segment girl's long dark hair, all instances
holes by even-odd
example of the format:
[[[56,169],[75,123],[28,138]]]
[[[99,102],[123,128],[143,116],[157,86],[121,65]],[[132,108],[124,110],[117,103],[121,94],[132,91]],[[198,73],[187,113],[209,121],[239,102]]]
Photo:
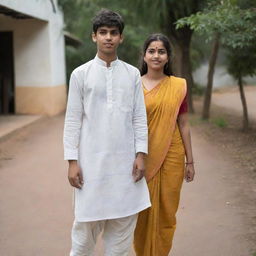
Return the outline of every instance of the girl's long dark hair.
[[[165,35],[161,34],[157,33],[159,34],[152,34],[148,37],[144,43],[143,50],[140,61],[139,69],[140,69],[141,76],[142,76],[147,73],[148,69],[146,62],[144,61],[144,57],[146,53],[146,51],[149,46],[151,42],[156,41],[161,41],[163,44],[167,52],[168,57],[168,61],[165,65],[163,70],[164,74],[168,76],[172,75],[171,66],[171,61],[170,63],[171,55],[171,48],[169,40]]]

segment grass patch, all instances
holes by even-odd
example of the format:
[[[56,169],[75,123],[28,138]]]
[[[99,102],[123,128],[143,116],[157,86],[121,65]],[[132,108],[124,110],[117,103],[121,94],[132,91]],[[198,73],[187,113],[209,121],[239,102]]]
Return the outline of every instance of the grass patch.
[[[191,126],[193,126],[198,125],[202,123],[202,119],[201,119],[197,117],[193,117],[191,118],[190,116],[189,122]]]
[[[256,252],[255,251],[252,255],[252,256],[256,256]]]
[[[228,124],[226,120],[222,117],[218,117],[212,120],[212,123],[221,128],[224,128],[228,126]]]
[[[209,121],[207,120],[203,120],[199,115],[195,114],[190,114],[189,117],[189,124],[192,126],[200,125],[201,124],[206,123]]]

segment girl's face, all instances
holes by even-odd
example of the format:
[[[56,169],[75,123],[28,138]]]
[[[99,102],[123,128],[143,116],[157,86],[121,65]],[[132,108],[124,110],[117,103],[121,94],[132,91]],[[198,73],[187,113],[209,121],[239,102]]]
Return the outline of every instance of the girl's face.
[[[148,67],[148,69],[151,69],[157,71],[163,71],[165,65],[168,61],[169,58],[168,57],[166,49],[164,46],[162,41],[154,41],[149,44],[149,45],[144,56],[144,60],[146,63]]]

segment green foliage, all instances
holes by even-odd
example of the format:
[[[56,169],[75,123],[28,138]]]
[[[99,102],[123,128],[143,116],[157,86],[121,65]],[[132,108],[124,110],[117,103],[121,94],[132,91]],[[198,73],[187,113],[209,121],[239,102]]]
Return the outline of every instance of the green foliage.
[[[91,19],[98,9],[99,9],[95,2],[90,0],[59,0],[58,2],[63,10],[64,14],[65,25],[65,29],[79,38],[84,43],[78,48],[74,48],[66,45],[66,58],[67,80],[68,80],[73,69],[82,64],[86,62],[95,56],[96,50],[95,44],[92,42],[91,37],[92,28],[91,23]]]
[[[96,49],[95,45],[92,43],[90,39],[87,40],[82,46],[77,49],[70,46],[66,46],[66,63],[67,69],[66,71],[67,75],[67,79],[69,79],[71,73],[75,68],[84,63],[95,57]]]
[[[203,11],[181,19],[177,23],[177,28],[181,28],[185,26],[190,26],[190,28],[201,34],[207,35],[208,40],[212,40],[216,33],[220,35],[220,39],[222,44],[226,50],[228,59],[227,62],[229,73],[237,79],[244,76],[249,75],[251,76],[255,74],[256,70],[256,48],[255,44],[256,40],[256,12],[254,7],[253,9],[252,1],[248,0],[244,1],[236,0],[227,0],[219,1],[217,0],[210,5]]]
[[[228,124],[226,120],[222,117],[217,117],[219,118],[215,118],[212,122],[217,126],[221,128],[224,128],[228,126]]]
[[[227,51],[227,61],[226,61],[229,74],[231,74],[235,79],[239,79],[240,77],[256,75],[256,45],[252,44],[251,46],[247,47],[239,48],[234,51],[233,49],[228,48]]]
[[[67,77],[69,77],[73,69],[94,57],[96,53],[96,47],[91,39],[92,27],[91,20],[98,11],[103,8],[107,8],[118,12],[123,16],[125,23],[124,35],[125,39],[122,45],[119,46],[118,54],[119,58],[134,65],[137,65],[141,48],[145,39],[152,30],[151,23],[145,24],[138,24],[138,20],[135,12],[131,12],[123,1],[111,0],[113,1],[99,0],[59,0],[59,4],[62,8],[64,12],[64,17],[66,25],[66,30],[79,37],[84,42],[82,46],[77,49],[66,47],[67,65]]]
[[[204,94],[206,87],[203,86],[196,83],[194,83],[194,85],[192,89],[192,93],[196,95],[202,96]]]
[[[180,1],[174,0],[130,0],[128,5],[134,10],[138,10],[137,11],[138,18],[140,22],[148,23],[149,19],[152,24],[153,29],[159,31],[168,35],[172,32],[172,33],[176,33],[175,27],[175,23],[178,19],[189,16],[194,13],[202,9],[206,2],[206,0],[178,0]]]
[[[79,37],[83,39],[85,35],[90,34],[92,30],[91,27],[91,19],[92,17],[96,12],[99,8],[95,1],[89,0],[59,0],[58,2],[62,9],[63,9],[64,15],[65,25],[66,25],[65,29]]]
[[[194,32],[191,43],[190,56],[192,68],[193,71],[200,67],[200,66],[203,61],[207,61],[208,55],[211,49],[209,43],[206,43],[206,37],[203,35],[201,35],[196,32]]]
[[[221,40],[222,44],[234,48],[241,48],[251,44],[252,41],[255,40],[256,28],[256,13],[254,9],[242,9],[237,5],[233,3],[235,1],[226,0],[224,1],[215,1],[215,5],[212,4],[202,12],[198,12],[188,17],[183,18],[178,21],[176,26],[178,30],[179,29],[185,26],[189,26],[191,29],[196,31],[201,34],[207,34],[208,40],[212,40],[215,34],[218,33],[221,35]]]
[[[256,6],[256,1],[254,0],[236,0],[237,5],[242,9],[255,8]]]

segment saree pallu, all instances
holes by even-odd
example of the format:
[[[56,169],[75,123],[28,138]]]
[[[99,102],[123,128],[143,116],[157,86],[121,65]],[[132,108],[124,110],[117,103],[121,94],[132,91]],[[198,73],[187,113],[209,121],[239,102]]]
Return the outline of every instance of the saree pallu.
[[[167,256],[171,250],[173,237],[176,225],[176,214],[178,207],[180,196],[180,192],[184,175],[184,159],[185,153],[183,144],[177,123],[177,118],[180,106],[186,94],[186,83],[184,79],[178,78],[172,76],[164,79],[155,87],[151,91],[144,90],[148,121],[149,133],[149,153],[146,159],[146,177],[150,194],[152,207],[145,210],[139,213],[134,239],[134,248],[137,256]]]

